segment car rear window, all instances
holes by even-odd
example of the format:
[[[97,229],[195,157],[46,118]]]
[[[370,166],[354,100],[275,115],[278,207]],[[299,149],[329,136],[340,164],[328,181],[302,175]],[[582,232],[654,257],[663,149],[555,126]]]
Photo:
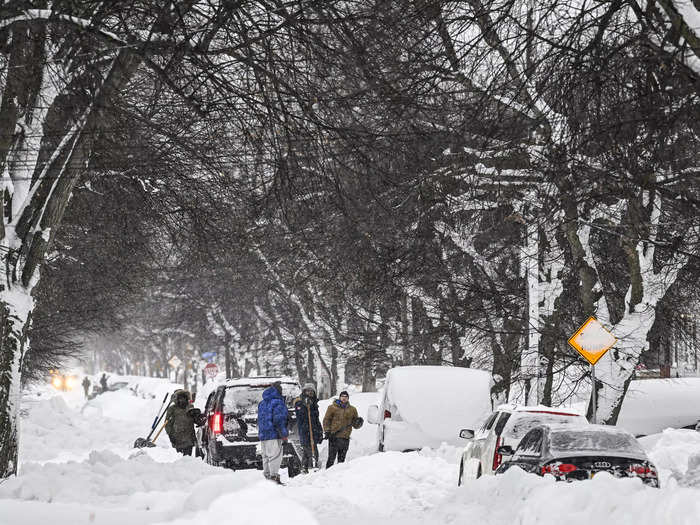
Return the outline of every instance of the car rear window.
[[[268,385],[254,386],[245,386],[233,386],[226,388],[224,396],[224,411],[228,413],[235,413],[241,415],[248,413],[257,413],[257,407],[262,399],[263,392],[268,388]],[[291,406],[292,400],[300,394],[299,385],[287,383],[282,383],[282,393],[285,398],[287,406]]]
[[[621,452],[639,454],[644,455],[644,452],[635,438],[627,432],[580,429],[575,430],[560,430],[552,431],[550,435],[550,447],[552,451],[561,452],[568,452],[577,451],[603,453],[606,452]]]
[[[576,423],[580,424],[584,422],[582,417],[577,415],[550,414],[546,413],[539,413],[517,412],[510,419],[510,424],[506,425],[503,434],[506,438],[521,440],[530,429],[545,424],[569,424]]]

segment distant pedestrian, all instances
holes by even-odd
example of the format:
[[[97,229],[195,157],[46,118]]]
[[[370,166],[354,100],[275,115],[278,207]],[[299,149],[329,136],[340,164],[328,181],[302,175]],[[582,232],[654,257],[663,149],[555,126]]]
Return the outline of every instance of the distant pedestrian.
[[[90,380],[86,375],[82,381],[82,385],[84,389],[86,399],[87,398],[89,397],[89,391],[91,384]]]
[[[328,408],[325,414],[323,422],[323,427],[329,442],[328,458],[326,468],[330,468],[334,463],[337,455],[338,464],[344,462],[349,448],[350,436],[353,428],[360,428],[364,422],[358,415],[356,408],[349,404],[349,395],[347,391],[342,391],[339,396]]]
[[[106,373],[103,373],[100,379],[100,383],[102,390],[102,392],[106,392],[107,390],[107,378]]]
[[[282,485],[279,473],[283,454],[283,444],[288,440],[288,430],[287,426],[288,412],[282,393],[281,383],[277,381],[263,392],[262,399],[258,406],[258,434],[261,445],[261,451],[263,463],[263,471],[265,478]]]
[[[189,391],[180,389],[173,392],[174,403],[170,405],[166,412],[166,422],[164,427],[172,445],[179,453],[188,456],[192,456],[192,450],[196,442],[194,425],[200,426],[203,423],[199,409],[194,408],[192,405]]]
[[[299,438],[303,453],[302,464],[302,471],[307,473],[309,468],[317,466],[318,462],[318,445],[323,441],[323,429],[319,417],[318,401],[314,384],[308,383],[304,385],[301,396],[294,401],[294,406],[298,428]]]

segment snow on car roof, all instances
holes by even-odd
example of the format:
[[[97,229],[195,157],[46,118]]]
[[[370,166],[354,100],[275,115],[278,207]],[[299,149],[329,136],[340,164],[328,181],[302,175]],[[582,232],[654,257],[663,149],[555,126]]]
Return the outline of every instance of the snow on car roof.
[[[278,381],[282,383],[289,383],[297,385],[298,381],[290,377],[278,377],[272,376],[268,377],[260,376],[255,377],[227,379],[223,384],[227,386],[261,386],[270,385],[275,382]]]
[[[552,407],[544,405],[532,405],[528,406],[524,405],[508,404],[503,404],[498,406],[497,410],[502,411],[518,412],[549,413],[559,415],[582,416],[583,414],[574,409],[566,407]]]
[[[638,454],[645,458],[645,453],[638,441],[626,430],[615,427],[600,425],[571,425],[551,424],[542,426],[548,428],[550,435],[550,448],[555,451],[566,452],[572,451],[611,452],[621,452],[629,454]]]
[[[403,421],[416,425],[427,435],[446,442],[456,442],[461,428],[475,428],[481,418],[491,410],[490,388],[492,383],[491,374],[482,370],[459,367],[437,366],[408,366],[392,368],[388,373],[385,386],[387,398],[396,406]]]

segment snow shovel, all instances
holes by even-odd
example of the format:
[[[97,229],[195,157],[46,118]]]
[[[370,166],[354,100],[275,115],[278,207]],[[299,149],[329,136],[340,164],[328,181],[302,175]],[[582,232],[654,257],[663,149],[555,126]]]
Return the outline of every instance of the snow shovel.
[[[161,406],[152,424],[151,430],[149,434],[146,438],[137,438],[134,444],[134,448],[154,447],[156,445],[151,441],[151,437],[156,428],[165,415],[171,403],[169,403],[161,413],[161,411],[167,400],[170,394],[166,393]],[[158,435],[153,440],[154,442]]]

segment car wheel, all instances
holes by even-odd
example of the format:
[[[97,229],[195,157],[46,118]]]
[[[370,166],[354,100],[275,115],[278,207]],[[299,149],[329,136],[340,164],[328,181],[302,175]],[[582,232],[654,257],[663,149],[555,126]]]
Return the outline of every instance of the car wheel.
[[[464,465],[464,463],[462,459],[460,462],[459,476],[458,479],[458,486],[461,486],[463,481]]]

